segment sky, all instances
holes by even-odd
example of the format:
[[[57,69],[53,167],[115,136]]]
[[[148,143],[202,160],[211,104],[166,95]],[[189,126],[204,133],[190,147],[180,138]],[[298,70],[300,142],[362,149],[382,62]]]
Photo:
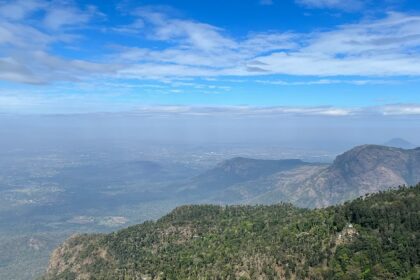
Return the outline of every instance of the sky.
[[[2,0],[0,4],[0,114],[61,114],[111,112],[130,112],[199,115],[227,113],[237,116],[248,115],[294,115],[339,117],[350,116],[391,116],[420,118],[420,2],[415,0],[223,0],[134,1],[18,0]]]

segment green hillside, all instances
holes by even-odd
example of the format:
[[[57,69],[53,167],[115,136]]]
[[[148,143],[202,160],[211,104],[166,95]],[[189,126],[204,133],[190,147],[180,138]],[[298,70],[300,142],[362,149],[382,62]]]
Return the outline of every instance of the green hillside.
[[[45,279],[419,279],[420,273],[420,185],[409,188],[403,188],[366,196],[338,206],[312,210],[297,208],[288,204],[265,206],[232,206],[222,207],[209,205],[180,207],[156,222],[148,222],[106,235],[86,235],[76,236],[68,240],[53,253]]]

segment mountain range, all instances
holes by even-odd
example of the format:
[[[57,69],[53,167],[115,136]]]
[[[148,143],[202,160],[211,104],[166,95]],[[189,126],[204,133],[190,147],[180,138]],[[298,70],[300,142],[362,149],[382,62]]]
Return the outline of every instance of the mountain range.
[[[290,202],[301,207],[321,207],[336,204],[369,193],[375,192],[402,185],[412,185],[420,182],[420,148],[412,149],[405,149],[376,145],[362,145],[354,148],[336,157],[332,164],[316,163],[308,163],[297,159],[279,160],[265,160],[251,159],[239,157],[227,160],[219,164],[214,168],[175,187],[178,195],[189,197],[191,202],[229,203],[238,204],[266,204],[282,202]]]
[[[182,182],[170,186],[166,191],[187,203],[200,203],[201,205],[181,206],[155,222],[147,222],[110,234],[78,235],[69,239],[56,249],[52,255],[44,279],[282,279],[413,279],[420,275],[419,228],[420,185],[411,188],[398,186],[417,185],[420,181],[420,148],[406,149],[375,145],[362,145],[338,155],[331,164],[305,162],[297,159],[267,160],[238,157],[221,162],[213,168]],[[216,206],[210,204],[241,204],[234,206]]]

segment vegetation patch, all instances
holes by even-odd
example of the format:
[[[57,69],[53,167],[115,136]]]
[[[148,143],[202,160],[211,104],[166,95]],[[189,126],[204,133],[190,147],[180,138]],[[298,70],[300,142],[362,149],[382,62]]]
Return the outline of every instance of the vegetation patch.
[[[420,185],[409,188],[405,187],[362,197],[342,205],[312,210],[297,208],[289,204],[282,204],[267,206],[230,206],[198,205],[182,206],[155,222],[148,222],[106,235],[85,235],[72,238],[57,249],[44,279],[418,279],[420,271],[419,258],[420,238]]]

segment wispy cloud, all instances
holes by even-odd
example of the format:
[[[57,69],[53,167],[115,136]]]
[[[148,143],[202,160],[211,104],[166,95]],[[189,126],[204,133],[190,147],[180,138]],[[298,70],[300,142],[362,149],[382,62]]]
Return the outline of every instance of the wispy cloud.
[[[84,11],[74,6],[65,5],[61,4],[56,4],[54,5],[50,5],[46,10],[46,14],[43,20],[44,26],[50,29],[57,30],[64,27],[73,27],[82,26],[88,23],[93,16],[98,13],[97,9],[93,6],[88,6]]]
[[[420,104],[414,103],[398,103],[373,106],[272,106],[232,105],[228,106],[170,105],[144,105],[141,99],[131,99],[130,90],[136,91],[140,89],[144,92],[149,88],[166,92],[173,90],[183,90],[187,87],[196,88],[204,91],[210,89],[217,91],[227,91],[231,88],[209,84],[205,86],[191,82],[168,82],[167,86],[152,84],[133,84],[131,89],[130,84],[114,81],[102,81],[97,83],[104,84],[107,90],[103,91],[98,91],[99,84],[91,83],[81,83],[82,91],[91,94],[76,94],[72,89],[74,83],[64,83],[60,89],[53,89],[47,90],[40,88],[28,94],[24,87],[20,89],[3,91],[0,97],[0,112],[49,114],[64,113],[115,112],[120,112],[151,117],[156,116],[168,117],[183,116],[206,116],[211,117],[215,116],[252,117],[300,116],[305,117],[315,116],[332,118],[375,117],[401,117],[420,118]],[[126,87],[122,92],[117,90]],[[118,96],[124,96],[124,99],[119,99]]]
[[[20,0],[16,1],[0,2],[0,79],[19,83],[42,84],[60,80],[78,80],[91,75],[115,72],[117,66],[89,61],[83,59],[67,58],[52,53],[51,48],[53,44],[65,47],[77,44],[80,37],[76,30],[86,27],[90,20],[99,13],[94,6],[87,6],[83,10],[70,1],[57,1],[31,0],[25,1]]]
[[[21,20],[25,18],[32,13],[45,8],[48,4],[48,2],[41,0],[17,0],[15,1],[4,1],[0,2],[0,15],[1,17],[13,20]]]
[[[385,18],[374,20],[366,20],[359,23],[338,26],[332,30],[307,33],[283,33],[279,32],[261,33],[250,33],[246,39],[233,38],[217,27],[188,20],[174,19],[158,12],[143,11],[138,14],[150,27],[148,30],[150,39],[170,42],[161,50],[153,50],[141,48],[123,48],[119,55],[132,61],[131,67],[127,67],[121,74],[142,78],[148,75],[153,76],[253,76],[279,74],[303,76],[379,76],[420,75],[420,55],[417,50],[420,46],[420,16],[395,13],[389,13]]]
[[[398,76],[420,76],[420,16],[400,13],[389,13],[384,18],[363,20],[357,23],[336,26],[329,29],[305,33],[272,31],[262,32],[250,32],[244,36],[233,36],[229,31],[214,25],[176,16],[164,9],[153,7],[141,7],[130,12],[132,23],[106,28],[106,32],[116,32],[120,35],[129,37],[131,43],[126,45],[117,40],[108,43],[107,47],[112,46],[113,52],[100,50],[94,60],[83,57],[77,58],[56,53],[53,46],[83,48],[81,30],[89,28],[93,19],[104,16],[93,6],[79,6],[69,1],[52,2],[41,0],[0,2],[0,79],[22,83],[40,84],[61,80],[79,81],[100,76],[127,79],[157,79],[161,80],[194,77],[215,77],[283,75],[323,77],[308,83],[318,84],[327,83],[349,83],[358,85],[374,83],[371,78]],[[335,5],[353,2],[331,1],[317,1],[318,5]],[[363,78],[347,82],[336,76],[364,76]]]
[[[363,8],[364,4],[365,1],[361,0],[344,0],[346,1],[340,0],[296,0],[297,3],[310,8],[326,8],[339,9],[349,11],[359,10],[359,9]]]
[[[367,107],[340,107],[328,106],[306,107],[277,106],[267,107],[243,106],[202,107],[196,106],[142,106],[133,111],[132,114],[149,115],[186,115],[205,116],[228,115],[234,115],[243,117],[250,116],[274,116],[278,115],[299,116],[314,116],[337,117],[379,116],[420,116],[420,105],[416,104],[390,104],[390,105]]]
[[[314,85],[326,85],[343,84],[347,84],[360,86],[367,85],[390,84],[395,84],[400,83],[400,81],[387,79],[346,79],[348,80],[342,79],[318,79],[316,80],[295,81],[279,80],[256,80],[255,82],[262,84],[267,84],[283,86],[291,86]]]
[[[418,104],[397,104],[395,105],[387,105],[379,108],[379,111],[383,113],[381,114],[388,115],[419,115],[420,117],[420,105]]]
[[[420,69],[417,65],[420,61],[420,57],[416,50],[420,45],[420,17],[394,13],[390,13],[386,18],[380,20],[366,21],[356,24],[339,26],[334,30],[324,32],[312,33],[302,46],[287,52],[276,52],[255,59],[265,64],[264,69],[272,73],[280,73],[294,75],[312,75],[327,76],[350,75],[382,76],[401,75],[420,75]]]

